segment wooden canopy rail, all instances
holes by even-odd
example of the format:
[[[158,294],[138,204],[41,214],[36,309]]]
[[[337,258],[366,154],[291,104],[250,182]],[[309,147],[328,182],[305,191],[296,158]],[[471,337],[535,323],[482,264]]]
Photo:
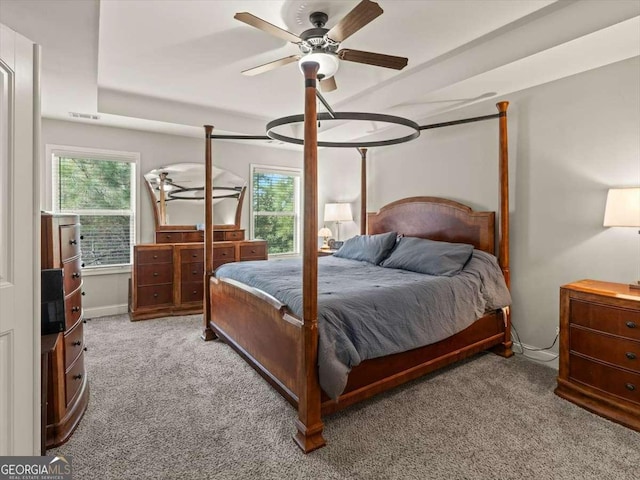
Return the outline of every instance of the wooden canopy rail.
[[[317,64],[309,62],[302,65],[305,80],[304,151],[303,290],[303,314],[301,319],[294,317],[283,304],[267,294],[234,281],[215,279],[212,256],[213,234],[211,227],[206,229],[205,248],[205,287],[203,340],[220,338],[232,347],[298,410],[294,440],[305,453],[324,446],[322,416],[333,412],[486,349],[506,357],[511,356],[510,313],[508,308],[489,313],[461,332],[442,341],[406,352],[364,361],[352,369],[344,392],[337,401],[327,398],[320,388],[317,369],[318,351],[317,205],[317,125],[316,86]],[[494,212],[472,212],[470,208],[455,202],[427,197],[419,197],[397,202],[386,207],[378,214],[382,220],[372,217],[369,230],[366,225],[366,148],[359,148],[361,159],[361,233],[385,231],[384,220],[390,207],[411,208],[414,201],[446,210],[444,216],[457,222],[464,218],[474,244],[487,251],[495,252]],[[509,229],[507,123],[506,113],[509,102],[499,102],[497,106],[499,114],[421,127],[425,129],[499,118],[499,146],[500,217],[497,255],[508,287],[509,283]],[[212,139],[269,139],[263,136],[213,135],[213,126],[207,125],[205,129],[206,146],[205,219],[207,226],[212,225],[213,217],[212,188]],[[475,221],[482,222],[483,228],[492,228],[491,233],[476,241]]]

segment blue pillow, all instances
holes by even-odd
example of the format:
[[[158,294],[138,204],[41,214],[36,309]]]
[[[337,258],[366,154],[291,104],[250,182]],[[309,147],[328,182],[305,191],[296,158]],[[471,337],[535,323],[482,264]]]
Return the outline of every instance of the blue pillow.
[[[459,273],[472,255],[474,247],[470,245],[435,241],[413,237],[402,237],[389,257],[382,262],[381,266],[388,268],[402,269],[415,272],[439,276],[452,276]]]
[[[393,249],[396,243],[397,232],[388,232],[388,233],[373,235],[360,235],[353,237],[346,241],[342,247],[333,256],[344,258],[355,260],[364,261],[377,265],[388,256],[389,252]]]

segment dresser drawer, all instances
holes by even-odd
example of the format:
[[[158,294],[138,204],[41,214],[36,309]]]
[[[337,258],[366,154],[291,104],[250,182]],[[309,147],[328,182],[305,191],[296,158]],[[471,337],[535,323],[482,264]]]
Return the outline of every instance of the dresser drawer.
[[[256,244],[245,244],[240,246],[240,260],[266,259],[266,245],[263,243],[258,243]]]
[[[82,301],[81,290],[77,289],[71,296],[65,298],[65,322],[66,330],[70,330],[79,320],[82,314]]]
[[[156,232],[156,243],[182,243],[183,239],[183,232]]]
[[[137,281],[137,285],[154,285],[172,283],[173,279],[173,265],[170,263],[161,263],[157,264],[138,265],[136,271]]]
[[[601,334],[579,327],[571,326],[570,331],[570,351],[577,353],[640,373],[640,342],[625,339]]]
[[[66,225],[59,227],[60,235],[60,240],[61,260],[64,261],[72,258],[80,254],[80,229],[79,225]]]
[[[65,369],[69,369],[70,367],[82,352],[84,344],[83,327],[84,326],[83,322],[78,322],[71,331],[66,332],[64,337],[65,345]]]
[[[640,312],[625,309],[612,306],[601,305],[597,303],[590,303],[579,300],[572,299],[570,305],[570,323],[581,325],[585,327],[616,335],[633,339],[640,340]]]
[[[83,383],[85,375],[84,356],[81,352],[81,354],[66,372],[65,376],[66,390],[66,405],[69,406],[73,401]]]
[[[214,261],[218,260],[235,261],[235,245],[225,246],[215,246],[214,244],[213,252],[212,256]]]
[[[181,289],[181,303],[203,302],[203,282],[202,280],[199,282],[195,282],[183,283]]]
[[[170,247],[159,249],[136,249],[136,260],[138,264],[147,264],[168,263],[172,263],[172,248]]]
[[[229,231],[223,231],[222,239],[220,240],[227,241],[237,241],[244,240],[244,230],[233,230]]]
[[[198,263],[186,263],[181,265],[181,282],[195,282],[199,281],[203,282],[204,266],[203,261]]]
[[[630,372],[586,359],[580,356],[571,354],[570,358],[569,377],[572,379],[605,392],[625,399],[632,402],[640,404],[640,374]]]
[[[81,274],[81,260],[79,256],[74,260],[63,262],[63,272],[64,294],[68,295],[73,292],[80,287],[82,279]]]
[[[166,284],[164,285],[160,285],[142,286],[137,288],[137,302],[140,307],[146,307],[164,305],[168,305],[173,303],[173,284]]]
[[[194,231],[192,232],[183,232],[182,236],[183,234],[182,242],[188,243],[197,242],[204,242],[205,238],[205,234],[204,231]]]
[[[180,256],[180,260],[182,264],[186,263],[197,262],[204,262],[204,247],[199,248],[193,248],[181,249]]]

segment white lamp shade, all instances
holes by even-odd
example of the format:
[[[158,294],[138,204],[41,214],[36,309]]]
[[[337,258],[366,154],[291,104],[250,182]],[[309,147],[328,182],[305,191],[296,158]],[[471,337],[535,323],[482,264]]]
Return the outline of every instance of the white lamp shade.
[[[609,189],[607,197],[604,220],[604,227],[640,227],[640,188],[632,187],[634,188],[621,188]]]
[[[318,236],[321,237],[331,237],[332,235],[332,233],[330,229],[326,227],[322,227],[318,232]]]
[[[349,203],[325,203],[324,217],[324,221],[334,221],[338,222],[351,221],[353,220],[351,206]]]
[[[339,60],[336,54],[320,52],[310,53],[301,58],[298,63],[300,69],[302,72],[302,64],[309,62],[314,62],[319,64],[319,68],[316,75],[322,79],[326,79],[332,77],[337,71],[339,67]]]

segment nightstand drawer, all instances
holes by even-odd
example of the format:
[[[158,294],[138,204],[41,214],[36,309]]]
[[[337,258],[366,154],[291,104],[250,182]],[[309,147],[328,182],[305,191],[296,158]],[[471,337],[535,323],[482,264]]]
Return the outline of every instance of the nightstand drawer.
[[[240,260],[247,260],[266,259],[266,245],[262,243],[257,243],[255,244],[245,244],[240,246]]]
[[[629,310],[608,305],[603,305],[572,299],[570,306],[570,323],[581,325],[585,327],[616,335],[633,339],[640,340],[640,312]]]
[[[625,339],[597,333],[594,331],[578,327],[572,325],[570,331],[570,349],[572,353],[576,352],[580,354],[640,373],[640,342]]]
[[[155,285],[138,287],[137,294],[138,305],[141,307],[146,307],[171,304],[173,301],[173,284],[168,284],[164,285]]]
[[[574,380],[603,391],[603,392],[620,397],[632,402],[640,404],[640,374],[630,372],[616,368],[572,354],[570,358],[569,377]]]
[[[171,246],[166,248],[160,248],[148,249],[136,248],[136,260],[137,264],[147,264],[168,263],[172,263],[172,250]]]
[[[156,232],[156,243],[181,243],[183,240],[183,236],[182,232]]]
[[[173,279],[173,265],[169,263],[160,263],[162,264],[138,265],[136,272],[138,285],[155,285],[168,283],[172,283]]]
[[[67,371],[65,375],[66,379],[66,404],[67,406],[71,404],[83,383],[85,375],[84,360],[84,356],[82,353]]]

